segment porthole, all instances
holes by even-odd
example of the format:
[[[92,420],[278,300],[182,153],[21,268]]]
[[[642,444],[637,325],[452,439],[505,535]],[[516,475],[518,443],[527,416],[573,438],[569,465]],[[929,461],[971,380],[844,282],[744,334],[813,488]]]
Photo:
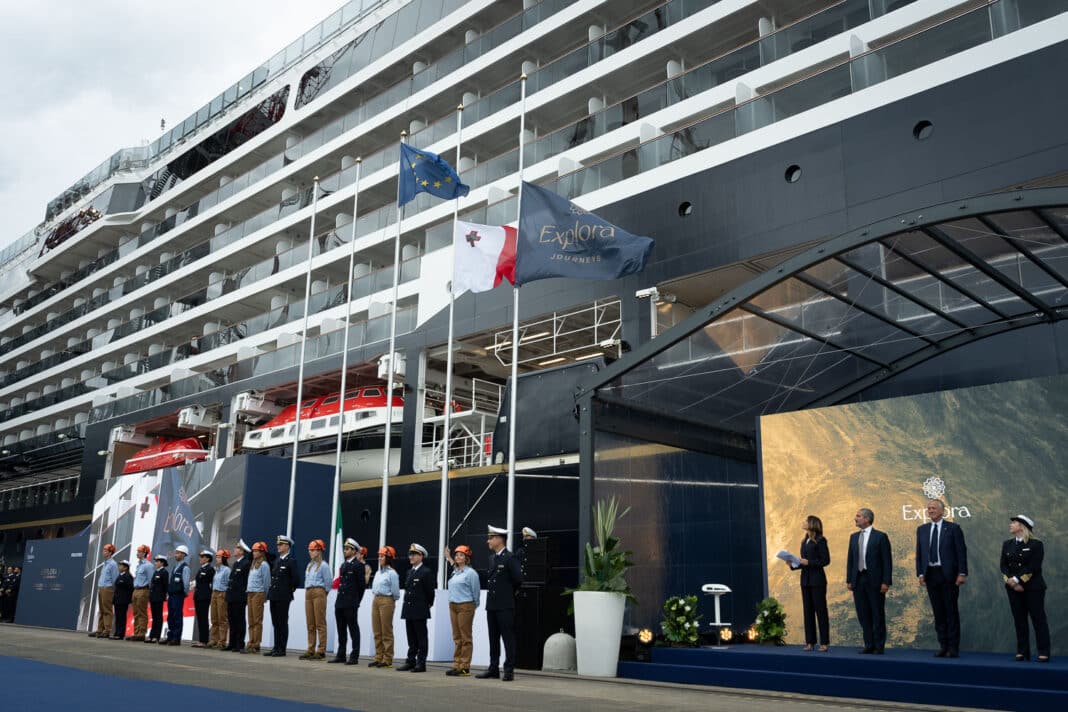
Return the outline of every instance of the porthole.
[[[929,121],[925,120],[921,120],[913,127],[913,135],[915,139],[920,141],[925,140],[931,136],[933,132],[933,124]]]
[[[786,182],[791,183],[795,183],[799,181],[803,172],[799,165],[794,164],[787,168],[784,175]]]
[[[693,210],[693,206],[691,202],[687,201],[684,201],[678,205],[678,213],[680,217],[686,217],[692,214]]]

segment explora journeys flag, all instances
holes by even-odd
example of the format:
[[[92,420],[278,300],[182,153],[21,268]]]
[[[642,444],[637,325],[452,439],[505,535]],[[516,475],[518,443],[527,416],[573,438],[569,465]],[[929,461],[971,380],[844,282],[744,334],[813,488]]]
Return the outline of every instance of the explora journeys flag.
[[[454,226],[454,267],[452,289],[453,295],[459,295],[465,291],[482,292],[491,290],[505,280],[515,283],[516,245],[516,229],[508,226],[490,226],[457,221]]]
[[[158,503],[157,518],[153,539],[152,550],[169,558],[177,546],[184,544],[188,549],[191,557],[195,559],[201,549],[201,537],[193,517],[188,499],[182,485],[181,476],[177,468],[165,468],[163,472]]]
[[[642,271],[654,244],[651,238],[633,235],[594,214],[584,210],[551,191],[530,183],[522,182],[522,203],[517,242],[515,284],[520,285],[541,279],[557,277],[603,280],[615,279]]]

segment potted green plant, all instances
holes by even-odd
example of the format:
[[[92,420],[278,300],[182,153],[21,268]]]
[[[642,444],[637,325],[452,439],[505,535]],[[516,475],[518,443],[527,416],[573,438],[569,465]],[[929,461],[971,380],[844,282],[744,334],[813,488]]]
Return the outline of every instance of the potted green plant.
[[[626,600],[636,601],[626,580],[626,570],[634,564],[628,559],[632,552],[623,550],[619,539],[613,535],[614,526],[631,510],[620,511],[619,500],[614,497],[597,503],[594,509],[594,528],[596,547],[587,542],[585,550],[584,576],[580,586],[564,593],[572,595],[576,630],[577,669],[580,676],[616,677]]]
[[[771,596],[760,602],[757,606],[758,614],[754,623],[757,641],[764,644],[785,645],[784,638],[786,634],[786,615],[783,605]]]
[[[700,617],[697,612],[697,596],[689,596],[674,596],[666,600],[663,606],[663,617],[662,627],[665,639],[674,647],[697,647],[699,637],[698,630]]]

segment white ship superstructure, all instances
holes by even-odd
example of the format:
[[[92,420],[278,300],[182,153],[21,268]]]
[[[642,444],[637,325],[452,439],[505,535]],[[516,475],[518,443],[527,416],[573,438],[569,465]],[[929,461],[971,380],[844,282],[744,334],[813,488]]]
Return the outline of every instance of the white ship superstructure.
[[[101,474],[115,449],[84,454],[79,444],[92,424],[128,418],[126,442],[143,447],[157,433],[181,434],[177,417],[146,422],[139,413],[175,402],[175,412],[201,393],[207,410],[220,405],[213,388],[270,390],[270,376],[297,365],[303,320],[313,180],[319,178],[306,360],[339,354],[348,314],[351,349],[363,348],[350,388],[377,381],[389,331],[393,269],[400,270],[397,333],[416,332],[445,309],[452,261],[452,204],[423,195],[405,208],[400,232],[401,262],[393,265],[399,137],[454,161],[457,143],[457,107],[462,106],[461,157],[456,167],[472,192],[460,202],[460,219],[492,225],[516,221],[521,74],[527,77],[524,179],[546,184],[590,209],[641,199],[656,188],[1068,39],[1068,16],[1060,0],[353,0],[146,147],[121,150],[47,206],[45,222],[3,250],[0,281],[0,509],[26,509],[71,498],[85,459],[97,456]],[[530,370],[619,353],[620,302],[586,299],[524,322],[522,366]],[[482,461],[506,372],[508,322],[495,314],[479,334],[466,334],[470,370],[458,383],[457,426],[465,429],[469,463]],[[407,397],[420,403],[416,467],[432,471],[441,457],[436,417],[444,358],[433,357]],[[271,394],[279,405],[293,403],[291,375]],[[219,423],[208,418],[186,430],[196,436]],[[349,290],[348,260],[354,234],[357,259]],[[786,166],[786,181],[799,179],[802,167]],[[353,210],[357,169],[360,177],[355,224]],[[338,390],[324,381],[312,396]],[[233,434],[225,447],[232,453],[242,440]]]

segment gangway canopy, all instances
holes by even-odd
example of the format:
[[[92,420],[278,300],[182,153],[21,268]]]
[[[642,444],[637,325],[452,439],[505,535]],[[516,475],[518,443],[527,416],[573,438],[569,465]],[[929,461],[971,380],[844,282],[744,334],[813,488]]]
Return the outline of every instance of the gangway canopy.
[[[586,380],[578,394],[579,401],[590,396],[740,434],[754,435],[758,416],[845,402],[871,387],[933,357],[982,338],[1033,325],[1059,321],[1068,315],[1068,186],[993,194],[936,206],[851,231],[810,248],[700,308],[683,321]]]

